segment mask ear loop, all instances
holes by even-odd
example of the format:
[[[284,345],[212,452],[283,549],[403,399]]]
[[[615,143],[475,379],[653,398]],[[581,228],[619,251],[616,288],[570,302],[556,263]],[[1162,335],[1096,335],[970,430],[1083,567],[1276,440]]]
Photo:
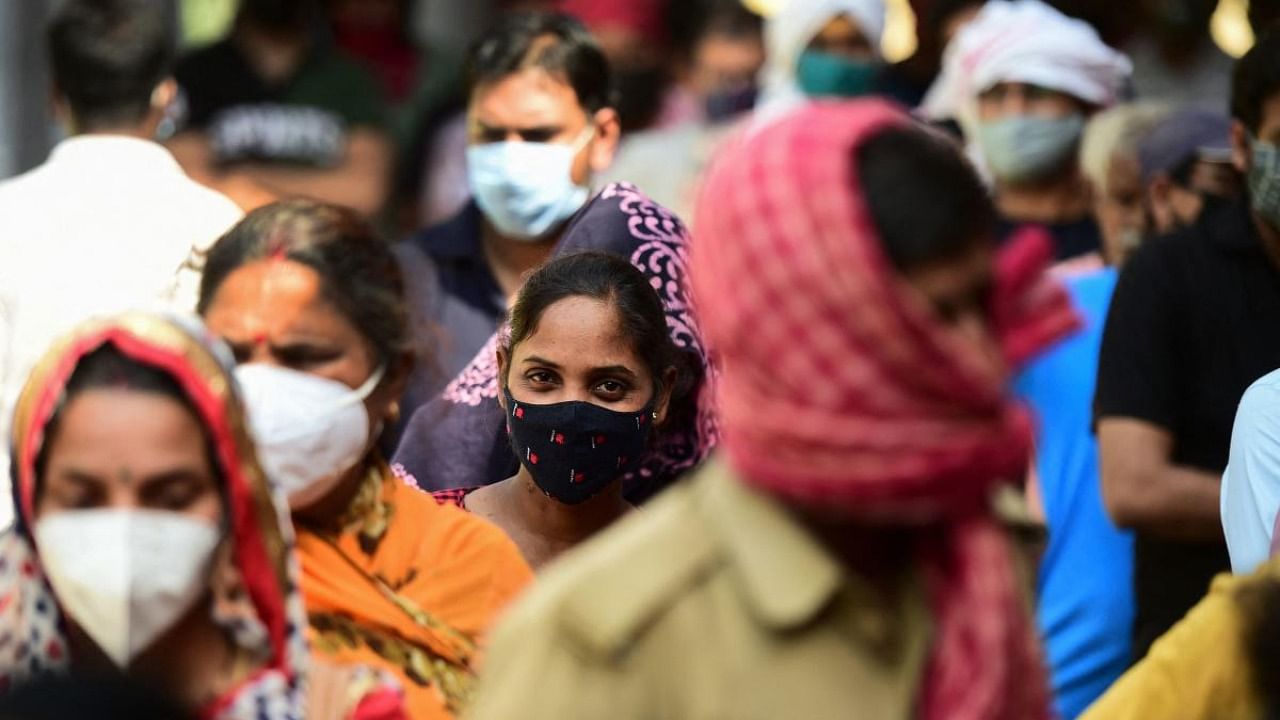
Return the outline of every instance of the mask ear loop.
[[[575,157],[578,153],[582,151],[586,146],[597,134],[597,129],[593,121],[588,124],[574,141],[571,146],[572,152]]]
[[[385,375],[386,369],[386,363],[381,363],[374,371],[364,383],[353,391],[346,402],[363,402],[371,395],[381,382]]]

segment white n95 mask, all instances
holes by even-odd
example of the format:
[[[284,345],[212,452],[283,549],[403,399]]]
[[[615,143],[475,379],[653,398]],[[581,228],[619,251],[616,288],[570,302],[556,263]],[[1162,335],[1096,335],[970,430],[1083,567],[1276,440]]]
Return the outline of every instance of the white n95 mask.
[[[468,179],[473,196],[483,213],[499,232],[510,238],[531,241],[540,240],[584,206],[589,197],[589,188],[573,183],[571,176],[574,159],[594,134],[594,127],[587,127],[573,144],[530,142],[502,142],[473,145],[467,148]]]
[[[379,367],[362,386],[354,390],[340,382],[269,364],[247,364],[236,367],[235,374],[242,391],[250,430],[254,438],[259,458],[271,481],[284,491],[292,509],[305,508],[322,498],[339,483],[343,476],[363,458],[371,442],[369,417],[363,403],[382,380],[385,368]]]
[[[62,511],[48,515],[35,523],[34,534],[42,566],[63,611],[121,668],[126,668],[180,619],[209,588],[213,556],[222,535],[216,525],[176,512],[129,508]]]

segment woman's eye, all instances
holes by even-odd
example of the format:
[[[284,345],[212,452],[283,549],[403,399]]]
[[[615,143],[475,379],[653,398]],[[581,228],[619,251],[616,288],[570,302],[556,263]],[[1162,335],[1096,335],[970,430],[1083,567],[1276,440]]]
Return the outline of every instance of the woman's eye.
[[[142,500],[144,505],[152,508],[173,511],[181,511],[187,509],[201,496],[204,489],[201,484],[190,478],[177,479],[161,481],[144,488],[142,492]]]
[[[250,360],[252,353],[251,347],[243,344],[234,344],[228,343],[233,355],[236,364],[245,364]]]
[[[540,385],[551,384],[555,382],[555,378],[552,373],[545,371],[535,371],[526,376],[529,382],[535,385]]]
[[[607,380],[600,383],[596,386],[597,392],[603,395],[610,396],[618,396],[624,394],[628,388],[625,384],[615,380]]]
[[[340,357],[342,353],[337,353],[317,351],[291,351],[279,353],[279,358],[281,363],[288,367],[299,370],[303,370],[332,362]]]
[[[104,503],[100,493],[89,491],[74,491],[66,494],[61,498],[61,506],[73,509],[90,509],[98,507]]]

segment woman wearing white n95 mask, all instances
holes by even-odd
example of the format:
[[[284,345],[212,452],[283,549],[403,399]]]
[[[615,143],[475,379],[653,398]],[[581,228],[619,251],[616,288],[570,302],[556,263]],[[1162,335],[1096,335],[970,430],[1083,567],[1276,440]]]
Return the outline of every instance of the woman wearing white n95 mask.
[[[16,408],[13,443],[16,528],[0,538],[0,625],[9,636],[0,642],[0,680],[6,688],[49,671],[124,673],[167,691],[204,718],[302,718],[308,650],[301,631],[305,619],[291,554],[292,531],[258,467],[226,361],[192,329],[148,315],[128,315],[83,325],[53,347],[33,371]],[[313,702],[306,717],[358,717],[359,696],[347,707],[325,709]]]
[[[241,365],[236,370],[264,467],[289,499],[297,532],[303,593],[316,650],[335,662],[368,664],[396,673],[405,689],[408,709],[413,718],[449,718],[464,708],[481,639],[499,609],[530,580],[531,573],[514,544],[496,527],[456,508],[443,506],[394,475],[377,448],[381,430],[399,414],[396,404],[412,366],[402,282],[391,249],[349,210],[305,200],[272,204],[251,213],[208,251],[198,306],[212,330],[228,341]]]

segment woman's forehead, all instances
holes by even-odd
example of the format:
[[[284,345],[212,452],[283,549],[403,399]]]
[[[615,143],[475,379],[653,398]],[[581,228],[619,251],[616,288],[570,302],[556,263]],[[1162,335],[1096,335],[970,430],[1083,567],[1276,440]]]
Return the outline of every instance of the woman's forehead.
[[[616,307],[606,300],[576,296],[558,300],[543,311],[536,324],[516,348],[514,354],[517,362],[532,355],[565,366],[587,366],[598,367],[614,365],[633,366],[639,362],[634,347],[636,339],[627,337]]]

